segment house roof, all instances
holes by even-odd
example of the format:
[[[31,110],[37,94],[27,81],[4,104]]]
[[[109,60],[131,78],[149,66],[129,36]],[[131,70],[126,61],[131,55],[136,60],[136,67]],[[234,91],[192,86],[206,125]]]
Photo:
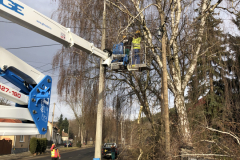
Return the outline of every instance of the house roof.
[[[68,137],[68,134],[63,131],[62,132],[62,137]]]
[[[22,123],[22,121],[21,120],[13,119],[0,119],[0,122],[4,122],[13,123]]]
[[[53,122],[53,128],[58,129],[56,125],[54,124],[57,122]],[[48,126],[52,126],[52,122],[48,121]]]

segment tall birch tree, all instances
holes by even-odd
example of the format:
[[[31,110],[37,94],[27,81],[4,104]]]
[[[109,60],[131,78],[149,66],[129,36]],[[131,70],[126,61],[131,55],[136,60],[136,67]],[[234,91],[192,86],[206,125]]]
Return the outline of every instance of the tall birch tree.
[[[142,30],[143,36],[146,40],[148,47],[151,48],[151,53],[158,66],[162,68],[163,64],[161,54],[163,46],[156,46],[156,40],[154,32],[150,29],[151,25],[147,21],[147,13],[151,13],[151,11],[158,11],[156,18],[159,22],[160,27],[159,28],[162,32],[166,30],[167,34],[166,43],[161,45],[166,45],[169,59],[168,60],[168,84],[169,90],[174,94],[174,104],[178,113],[180,134],[181,132],[183,146],[186,148],[191,148],[192,144],[191,134],[186,109],[184,97],[187,86],[190,79],[191,78],[196,67],[199,56],[205,54],[208,49],[202,51],[201,49],[203,41],[203,35],[207,16],[212,13],[217,7],[221,9],[228,10],[231,14],[236,12],[234,5],[237,5],[238,1],[233,2],[232,8],[225,8],[221,6],[223,0],[213,1],[206,0],[196,1],[171,0],[169,1],[159,0],[153,1],[135,0],[131,0],[132,4],[133,4],[135,13],[127,8],[124,4],[113,3],[115,1],[108,0],[108,2],[112,4],[131,17],[126,27],[121,32],[128,30],[131,25],[137,22]],[[191,44],[190,35],[194,33],[197,36],[194,37],[196,44]],[[186,50],[183,50],[182,43],[188,43],[190,49]],[[193,29],[193,26],[197,24],[197,22],[200,22],[198,26]],[[198,10],[197,14],[194,10]],[[160,22],[164,20],[164,24]]]

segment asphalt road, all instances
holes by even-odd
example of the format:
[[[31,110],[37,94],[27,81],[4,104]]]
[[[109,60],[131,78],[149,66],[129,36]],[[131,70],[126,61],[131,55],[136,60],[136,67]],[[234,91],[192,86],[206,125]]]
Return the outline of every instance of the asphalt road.
[[[73,151],[71,151],[63,153],[60,152],[61,158],[61,160],[93,160],[94,156],[94,150],[96,149],[92,148],[88,148],[86,149],[79,150]],[[41,160],[51,160],[50,154],[49,157],[45,157],[47,156],[43,157],[34,158],[32,159]]]

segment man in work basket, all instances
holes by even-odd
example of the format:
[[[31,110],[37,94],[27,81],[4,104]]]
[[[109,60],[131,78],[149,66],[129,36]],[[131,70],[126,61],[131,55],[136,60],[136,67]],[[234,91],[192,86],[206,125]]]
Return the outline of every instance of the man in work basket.
[[[132,60],[132,64],[140,64],[140,57],[139,53],[141,48],[140,42],[141,44],[140,30],[137,30],[134,36],[132,41],[133,47],[133,53]]]

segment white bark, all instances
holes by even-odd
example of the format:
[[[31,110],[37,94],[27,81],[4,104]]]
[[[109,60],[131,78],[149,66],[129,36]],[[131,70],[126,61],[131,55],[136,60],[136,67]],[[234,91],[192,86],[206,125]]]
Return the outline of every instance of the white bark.
[[[197,49],[194,55],[190,66],[184,78],[182,85],[182,90],[186,90],[185,89],[187,85],[187,84],[192,76],[197,64],[197,59],[199,55],[202,44],[202,38],[204,30],[204,28],[206,21],[207,16],[223,1],[221,0],[219,0],[216,4],[211,7],[208,8],[207,5],[208,0],[203,0],[203,2],[201,12],[202,14],[200,26],[198,37],[198,42]]]
[[[152,42],[152,35],[149,29],[146,25],[142,26],[147,30],[145,31],[144,32],[144,36],[147,40],[147,42],[150,48],[154,48],[154,46]],[[134,4],[136,9],[139,13],[141,12],[141,14],[140,14],[139,15],[142,23],[144,20],[144,16],[139,6],[139,1],[135,2],[135,0],[132,0],[132,1]],[[175,91],[175,89],[172,81],[169,75],[169,72],[167,77],[168,81],[168,86],[170,90],[174,93]],[[154,50],[152,50],[153,54],[156,59],[158,64],[160,67],[161,68],[163,67],[162,60],[161,60],[159,55],[157,53],[156,54]],[[160,11],[161,9],[159,5],[161,4],[159,3],[158,5],[155,5]]]
[[[236,140],[240,146],[240,138],[235,135],[235,134],[230,132],[226,132],[218,130],[212,128],[206,127],[206,129],[217,132],[229,135],[236,139]]]
[[[140,160],[142,156],[143,152],[141,148],[140,150],[140,154],[138,158],[138,160]]]
[[[191,137],[191,135],[189,125],[189,121],[188,121],[186,109],[184,101],[184,96],[183,92],[179,92],[175,94],[175,97],[174,102],[176,106],[178,117],[180,130],[183,138],[182,140],[183,144],[188,146],[192,146]]]
[[[170,53],[174,60],[174,62],[169,65],[172,75],[168,74],[167,76],[169,89],[171,90],[175,97],[175,101],[174,99],[179,119],[179,125],[183,138],[183,142],[187,145],[191,146],[191,136],[188,118],[187,119],[187,114],[184,99],[184,92],[187,85],[196,67],[197,63],[197,59],[199,55],[202,44],[202,38],[206,21],[207,16],[223,1],[219,0],[213,5],[208,5],[209,0],[202,0],[201,11],[200,24],[200,28],[197,35],[198,44],[197,44],[195,53],[193,55],[188,69],[184,77],[182,77],[180,64],[179,60],[178,49],[179,45],[177,41],[177,37],[179,33],[181,15],[183,18],[182,11],[181,0],[171,0],[169,4],[171,4],[170,20],[171,34],[169,40],[169,46],[172,52]],[[149,47],[154,48],[152,41],[152,35],[149,29],[145,24],[144,19],[144,15],[140,7],[140,0],[131,0],[135,7],[138,12],[137,16],[133,18],[139,17],[139,21],[143,24],[144,32],[144,36],[148,43]],[[160,68],[164,67],[162,61],[158,54],[152,50],[155,58]],[[164,12],[161,5],[162,1],[161,0],[157,0],[157,4],[156,6],[160,14],[164,14]],[[163,16],[169,16],[168,14]]]

